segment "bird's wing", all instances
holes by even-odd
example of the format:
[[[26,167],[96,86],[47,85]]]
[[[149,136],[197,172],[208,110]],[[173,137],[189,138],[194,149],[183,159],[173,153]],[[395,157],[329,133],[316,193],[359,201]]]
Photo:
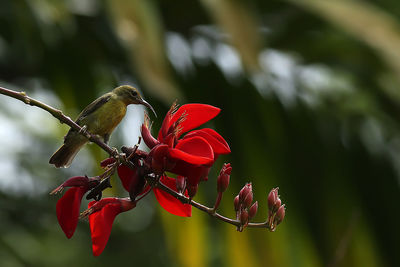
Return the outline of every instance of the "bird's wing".
[[[76,123],[78,123],[95,111],[110,100],[112,95],[113,94],[109,93],[102,96],[95,100],[90,104],[79,114],[77,120],[76,118]]]

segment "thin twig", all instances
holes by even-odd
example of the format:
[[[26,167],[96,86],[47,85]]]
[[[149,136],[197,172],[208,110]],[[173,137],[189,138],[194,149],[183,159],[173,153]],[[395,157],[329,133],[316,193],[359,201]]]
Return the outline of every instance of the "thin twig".
[[[21,101],[26,104],[40,108],[48,112],[62,123],[66,124],[87,138],[92,142],[96,144],[110,155],[116,158],[118,158],[121,163],[131,168],[135,168],[135,165],[130,161],[123,157],[119,157],[118,151],[110,147],[96,136],[85,130],[69,117],[64,115],[62,111],[48,105],[30,97],[24,91],[18,92],[6,88],[0,87],[0,94],[6,95]],[[154,184],[154,186],[168,193],[183,203],[192,205],[194,207],[220,220],[235,226],[241,226],[241,221],[228,218],[220,214],[215,212],[215,210],[192,200],[183,195],[178,193],[159,182]],[[268,224],[264,222],[262,223],[249,223],[246,227],[257,228],[268,228]]]
[[[117,152],[102,141],[95,135],[92,134],[85,130],[75,122],[69,117],[63,114],[61,110],[54,108],[48,105],[30,97],[23,91],[19,92],[11,90],[6,88],[0,87],[0,94],[6,95],[21,101],[29,105],[38,107],[48,112],[62,123],[65,123],[73,129],[77,131],[87,138],[92,142],[95,143],[104,150],[110,155],[115,157]]]
[[[211,216],[230,224],[234,225],[235,226],[240,226],[241,224],[239,220],[236,220],[228,218],[214,211],[214,209],[201,204],[193,200],[191,200],[187,197],[171,189],[160,182],[159,182],[154,185],[154,186],[168,193],[185,204],[189,204],[198,209],[204,212],[205,212]],[[248,223],[247,227],[254,228],[267,228],[268,230],[268,225],[265,221],[261,223]]]

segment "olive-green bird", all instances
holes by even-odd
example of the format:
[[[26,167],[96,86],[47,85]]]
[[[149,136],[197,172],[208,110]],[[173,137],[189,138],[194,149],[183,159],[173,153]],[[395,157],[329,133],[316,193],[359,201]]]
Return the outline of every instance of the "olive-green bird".
[[[122,85],[107,93],[97,99],[87,106],[79,115],[75,122],[82,127],[85,127],[88,132],[100,136],[107,143],[112,132],[126,114],[127,106],[130,104],[142,104],[155,112],[150,104],[143,100],[136,88],[128,85]],[[88,142],[88,139],[74,129],[70,129],[66,136],[64,138],[64,143],[52,156],[49,161],[50,164],[54,164],[56,168],[63,167],[69,167],[78,151]]]

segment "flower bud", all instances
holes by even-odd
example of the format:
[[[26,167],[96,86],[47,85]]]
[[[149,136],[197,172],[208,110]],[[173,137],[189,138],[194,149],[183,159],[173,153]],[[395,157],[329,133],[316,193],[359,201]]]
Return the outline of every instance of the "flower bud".
[[[238,194],[234,199],[234,208],[236,212],[240,209],[239,196]]]
[[[146,124],[144,122],[141,127],[141,135],[146,145],[151,149],[160,143],[159,141],[152,136],[150,130]]]
[[[221,169],[221,170],[217,180],[217,191],[220,192],[224,192],[227,188],[229,184],[232,167],[231,168],[230,163],[226,164],[225,163]]]
[[[239,218],[242,225],[246,225],[248,223],[249,215],[247,211],[248,210],[242,210],[241,209]]]
[[[247,208],[249,208],[250,207],[253,200],[253,193],[251,190],[246,196],[243,202],[244,206]]]
[[[272,212],[277,212],[277,210],[281,207],[281,203],[282,203],[280,198],[278,196],[277,200],[276,200],[272,210]]]
[[[194,185],[187,185],[186,190],[187,188],[189,198],[191,199],[196,195],[198,188],[198,184]]]
[[[176,184],[177,192],[182,193],[185,191],[186,187],[186,177],[178,175],[176,179]]]
[[[278,197],[278,189],[280,188],[273,188],[268,195],[268,207],[271,212],[273,209],[273,207]]]
[[[285,205],[281,205],[276,213],[275,220],[275,224],[278,225],[282,222],[285,216]]]
[[[252,219],[256,214],[258,210],[258,201],[257,201],[250,207],[249,212],[249,219]]]
[[[244,200],[248,194],[248,193],[252,191],[252,184],[250,183],[248,183],[240,190],[239,195],[239,199],[242,204],[244,201]]]

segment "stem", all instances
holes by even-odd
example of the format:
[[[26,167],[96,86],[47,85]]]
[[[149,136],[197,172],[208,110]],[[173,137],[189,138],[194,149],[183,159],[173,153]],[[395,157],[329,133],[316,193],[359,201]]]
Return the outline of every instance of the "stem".
[[[159,182],[154,185],[154,186],[168,193],[185,204],[189,204],[198,209],[204,212],[205,212],[211,216],[216,218],[220,220],[238,227],[238,226],[242,226],[239,220],[237,220],[231,219],[220,214],[216,212],[215,211],[214,209],[201,204],[193,200],[191,200],[187,197],[182,194],[180,194],[166,186],[160,182]],[[265,221],[261,223],[248,223],[247,227],[254,228],[265,228],[269,229],[268,225]]]
[[[219,206],[222,199],[222,196],[223,192],[218,192],[216,200],[213,208],[213,212],[217,212],[216,211]]]
[[[21,101],[28,105],[35,106],[40,108],[48,112],[62,123],[65,123],[73,129],[77,131],[87,138],[92,142],[96,144],[104,150],[110,155],[114,157],[118,157],[117,156],[118,151],[116,151],[100,140],[97,136],[90,133],[86,131],[69,117],[64,115],[62,111],[58,109],[52,107],[48,105],[30,97],[23,91],[19,92],[11,90],[6,88],[0,87],[0,94],[6,95]]]

